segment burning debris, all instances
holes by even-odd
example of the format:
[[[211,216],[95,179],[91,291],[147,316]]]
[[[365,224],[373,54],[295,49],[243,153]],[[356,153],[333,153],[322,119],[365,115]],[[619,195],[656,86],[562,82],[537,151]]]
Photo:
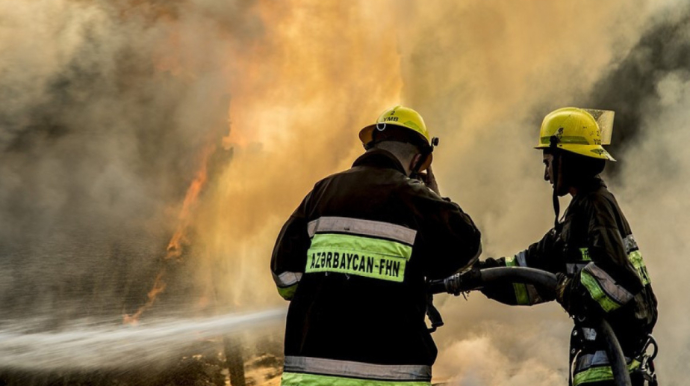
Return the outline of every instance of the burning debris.
[[[315,180],[342,168],[362,149],[352,134],[368,115],[398,101],[418,107],[445,139],[437,159],[444,193],[465,203],[484,233],[487,255],[497,256],[541,235],[539,226],[524,226],[524,219],[547,226],[542,180],[526,171],[541,161],[525,149],[532,145],[534,119],[554,104],[569,104],[575,95],[616,112],[623,133],[631,137],[613,141],[637,152],[613,181],[631,196],[647,196],[636,233],[649,248],[649,268],[658,278],[664,314],[659,328],[667,357],[688,358],[689,331],[680,327],[688,312],[676,295],[675,283],[682,282],[683,228],[668,230],[668,224],[684,224],[684,203],[674,194],[684,191],[688,164],[681,147],[687,122],[687,6],[679,1],[646,2],[636,7],[624,1],[580,3],[465,2],[407,3],[405,8],[391,2],[286,2],[201,0],[98,2],[59,0],[48,2],[17,2],[1,8],[0,124],[0,335],[22,326],[21,335],[42,337],[24,354],[37,353],[58,335],[99,326],[104,337],[153,325],[161,318],[213,318],[254,307],[271,308],[279,303],[266,267],[278,225]],[[27,355],[20,364],[0,359],[0,385],[151,385],[226,384],[244,368],[246,384],[276,383],[282,365],[280,332],[265,338],[219,334],[187,339],[178,351],[165,344],[174,334],[152,341],[138,335],[122,345],[142,343],[119,368],[55,368]],[[551,385],[565,374],[559,354],[567,343],[551,309],[524,316],[525,325],[515,326],[516,314],[476,301],[442,305],[449,326],[439,336],[438,377],[484,383]],[[659,364],[669,383],[683,383],[683,360]],[[171,354],[159,363],[139,364],[143,351]],[[651,190],[649,183],[628,169],[644,170],[661,189]],[[648,160],[673,159],[672,167],[655,170]],[[637,146],[652,132],[665,134],[645,143],[650,147]],[[235,129],[227,138],[230,115]],[[467,350],[483,353],[468,358]]]
[[[164,265],[156,276],[153,287],[147,294],[148,301],[143,305],[132,315],[125,315],[123,319],[125,324],[136,324],[143,313],[147,310],[152,307],[158,297],[166,288],[166,284],[164,280],[167,272],[167,264],[174,262],[180,262],[182,258],[185,246],[190,243],[188,234],[193,220],[193,212],[198,204],[199,198],[208,181],[209,162],[213,161],[217,162],[220,158],[212,156],[217,152],[221,151],[226,152],[231,155],[231,150],[226,150],[216,145],[209,145],[203,150],[201,166],[192,182],[187,190],[178,219],[178,223],[174,232],[167,246],[167,252],[163,259]]]

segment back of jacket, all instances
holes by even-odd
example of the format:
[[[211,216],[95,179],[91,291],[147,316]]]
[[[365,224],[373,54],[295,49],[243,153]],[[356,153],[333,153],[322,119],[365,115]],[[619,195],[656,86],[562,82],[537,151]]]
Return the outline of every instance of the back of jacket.
[[[281,295],[291,300],[287,321],[285,342],[286,372],[320,374],[382,380],[427,381],[437,352],[424,321],[426,306],[425,279],[446,277],[475,261],[480,252],[480,234],[469,217],[455,204],[438,196],[423,184],[406,176],[402,167],[392,154],[382,150],[372,150],[361,156],[349,170],[330,176],[316,184],[282,229],[272,256],[272,271]],[[412,373],[418,370],[421,376],[406,379],[396,378],[395,373]],[[354,369],[352,362],[381,365]],[[340,373],[345,362],[350,370]]]

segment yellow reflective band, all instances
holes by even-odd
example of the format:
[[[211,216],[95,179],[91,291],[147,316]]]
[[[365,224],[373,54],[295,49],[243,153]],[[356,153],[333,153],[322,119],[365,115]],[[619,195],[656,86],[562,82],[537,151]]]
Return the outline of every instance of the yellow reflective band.
[[[386,381],[366,379],[351,378],[331,376],[311,374],[283,372],[281,383],[282,386],[326,386],[330,385],[335,386],[430,386],[431,382],[421,381]]]
[[[581,282],[589,292],[591,297],[601,306],[604,311],[609,312],[616,309],[620,307],[620,304],[619,304],[613,300],[603,291],[598,282],[592,275],[583,269],[580,273],[581,278]]]
[[[526,285],[522,283],[513,283],[513,286],[516,298],[516,305],[532,305],[529,297],[528,290]],[[518,266],[517,257],[516,256],[512,257],[505,257],[505,261],[506,267]]]
[[[629,260],[637,271],[644,286],[648,285],[651,282],[643,259],[641,254],[638,249],[629,253],[628,256]]]
[[[297,289],[298,285],[298,283],[288,287],[277,287],[277,289],[281,297],[282,297],[286,300],[292,300]]]
[[[404,280],[405,267],[412,254],[412,247],[398,242],[344,234],[317,234],[313,237],[307,258],[305,273],[324,272],[332,272],[348,274],[389,281],[400,282]]]
[[[591,261],[591,258],[589,254],[588,248],[580,248],[581,255],[582,259],[582,261]]]
[[[575,374],[573,380],[573,385],[576,386],[584,384],[604,381],[613,380],[614,378],[611,366],[600,366],[598,367],[592,367],[588,369],[581,372]],[[627,367],[629,372],[630,372],[636,369],[641,365],[637,360],[633,360]]]
[[[521,283],[513,283],[513,285],[516,297],[516,301],[518,305],[530,305],[532,304],[530,300],[527,288],[525,284]]]

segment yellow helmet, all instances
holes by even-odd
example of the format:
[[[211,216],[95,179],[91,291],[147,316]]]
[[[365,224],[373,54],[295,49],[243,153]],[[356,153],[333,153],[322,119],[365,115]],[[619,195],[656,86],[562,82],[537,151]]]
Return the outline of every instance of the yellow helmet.
[[[384,131],[388,125],[406,129],[416,133],[420,136],[420,140],[423,140],[429,148],[428,156],[424,164],[419,167],[419,171],[423,171],[431,164],[433,157],[431,152],[434,146],[438,143],[438,139],[432,139],[429,134],[422,116],[416,111],[410,108],[399,105],[392,108],[385,110],[378,118],[375,124],[369,125],[363,128],[359,133],[359,137],[365,148],[374,140],[373,136],[374,130]]]
[[[613,117],[613,111],[589,110],[571,107],[558,109],[546,115],[541,125],[539,142],[535,149],[545,149],[551,147],[551,137],[556,137],[556,144],[557,148],[573,153],[588,157],[612,161],[616,161],[601,145],[610,143],[611,128],[607,126],[607,132],[602,133],[602,126],[594,116],[607,119],[607,125],[612,127]]]
[[[365,146],[373,140],[373,131],[376,129],[383,131],[387,125],[399,126],[413,131],[419,134],[426,139],[427,144],[431,144],[431,137],[430,137],[423,119],[419,113],[412,109],[398,105],[385,111],[380,115],[375,124],[367,126],[360,131],[359,138]]]

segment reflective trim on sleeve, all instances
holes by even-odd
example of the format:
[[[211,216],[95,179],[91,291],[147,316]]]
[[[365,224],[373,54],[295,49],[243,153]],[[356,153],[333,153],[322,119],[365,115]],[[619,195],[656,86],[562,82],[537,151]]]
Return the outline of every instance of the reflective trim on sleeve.
[[[651,281],[648,274],[647,269],[636,241],[633,235],[631,234],[626,236],[623,240],[626,252],[629,260],[636,270],[644,286],[648,285]]]
[[[413,245],[415,240],[417,231],[400,225],[390,223],[342,217],[322,217],[308,223],[308,233],[311,238],[318,233],[342,233],[369,236],[379,238],[383,238],[392,240],[409,245]]]
[[[524,250],[520,252],[515,256],[518,266],[524,267],[528,267],[526,260],[526,251]]]
[[[535,286],[533,285],[528,284],[526,285],[530,301],[530,305],[538,304],[543,302],[543,300],[539,294]]]
[[[521,283],[513,283],[513,287],[515,294],[517,305],[532,305],[541,302],[541,298],[533,285]],[[525,260],[525,250],[512,257],[506,257],[505,262],[507,267],[522,266]]]
[[[584,268],[587,264],[566,263],[566,270],[569,275],[573,275],[577,273]]]
[[[298,287],[298,283],[288,287],[277,287],[277,289],[281,297],[282,297],[286,300],[292,300]]]
[[[313,237],[307,258],[306,273],[323,272],[331,272],[356,275],[371,278],[399,282],[403,282],[406,265],[412,254],[412,247],[404,244],[393,241],[366,237],[342,234],[317,234]]]
[[[609,381],[614,379],[612,370],[607,356],[605,351],[601,350],[591,354],[586,354],[578,356],[575,366],[573,381],[574,386],[597,382]],[[625,358],[629,372],[637,369],[640,365],[639,361],[627,357]]]
[[[273,272],[273,277],[274,281],[278,287],[288,287],[294,285],[300,281],[303,274],[302,272],[291,272],[287,271],[277,275]]]
[[[631,234],[626,236],[623,240],[625,249],[628,254],[633,251],[639,249],[639,248],[633,235]]]
[[[607,312],[614,310],[630,301],[634,296],[621,286],[617,285],[611,276],[593,263],[590,263],[582,269],[580,273],[581,282],[589,292],[591,297]]]
[[[358,378],[368,380],[391,381],[416,381],[429,382],[431,379],[431,367],[426,365],[383,365],[360,362],[296,356],[285,356],[284,372],[289,373],[303,373],[341,377]]]
[[[641,254],[639,250],[635,250],[628,254],[628,258],[636,270],[644,286],[648,285],[651,281],[648,274],[647,269]]]

